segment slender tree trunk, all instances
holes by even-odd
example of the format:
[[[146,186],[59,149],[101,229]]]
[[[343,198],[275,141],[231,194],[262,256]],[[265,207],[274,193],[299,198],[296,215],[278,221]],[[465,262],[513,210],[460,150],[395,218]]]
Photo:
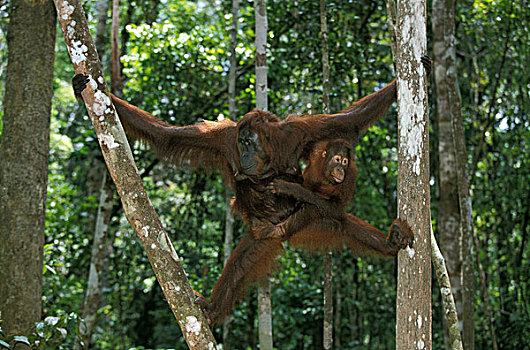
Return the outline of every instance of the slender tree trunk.
[[[101,149],[111,176],[115,182],[117,191],[120,194],[126,216],[142,244],[166,299],[180,327],[190,349],[205,349],[214,348],[216,344],[202,312],[194,302],[195,298],[177,254],[166,233],[147,196],[133,159],[125,134],[112,104],[86,20],[85,14],[78,0],[54,0],[67,46],[76,73],[90,74],[91,80],[82,94],[89,115],[96,132]]]
[[[342,269],[341,263],[340,254],[336,260],[336,269],[339,273],[336,274],[335,284],[336,288],[335,297],[335,313],[334,328],[335,332],[334,343],[334,348],[338,350],[342,349],[341,343],[341,339],[342,331],[341,333],[342,311],[342,299],[341,290],[342,280],[341,267]]]
[[[111,89],[115,95],[116,94],[121,95],[123,78],[121,74],[120,49],[119,35],[120,29],[120,19],[119,4],[119,0],[113,0],[112,13],[111,38]]]
[[[449,348],[453,350],[463,350],[463,348],[457,312],[453,294],[452,294],[450,278],[445,262],[445,260],[438,246],[431,225],[431,247],[432,259],[440,289],[443,307],[443,312],[448,330],[448,338],[447,343],[449,344]]]
[[[267,110],[268,101],[267,96],[268,87],[267,86],[267,65],[266,54],[267,32],[267,19],[266,4],[265,0],[256,0],[254,6],[255,14],[256,32],[256,108],[263,110]],[[272,350],[273,346],[272,327],[272,322],[270,292],[270,284],[268,280],[264,284],[258,287],[258,305],[259,337],[260,349],[267,350]]]
[[[454,13],[450,13],[454,8],[454,0],[433,0],[433,22],[436,93],[437,98],[436,105],[439,133],[439,137],[440,190],[438,228],[440,245],[445,257],[448,272],[458,314],[462,317],[462,277],[461,246],[462,235],[458,197],[457,179],[452,124],[452,111],[450,98],[454,95],[455,91],[448,91],[455,87],[449,84],[447,71],[457,69],[453,66],[448,66],[449,63],[454,63],[450,56],[454,53]],[[446,348],[450,344],[448,327],[444,317]]]
[[[96,5],[96,16],[97,20],[96,29],[94,40],[99,59],[102,61],[108,61],[105,56],[106,46],[108,42],[107,30],[108,30],[107,24],[109,7],[109,0],[97,0]],[[88,194],[95,197],[101,195],[101,182],[105,172],[107,172],[104,162],[99,156],[101,153],[99,149],[95,148],[90,150],[90,161],[92,165],[88,171],[87,181],[88,185]],[[90,227],[90,230],[95,230],[95,224],[94,227]],[[107,177],[111,183],[113,181],[108,177]]]
[[[460,92],[458,82],[456,62],[455,35],[455,0],[436,0],[433,4],[435,14],[433,24],[435,31],[435,54],[437,58],[436,71],[437,92],[442,94],[443,104],[438,106],[438,111],[440,122],[440,135],[444,143],[440,143],[440,164],[451,172],[450,188],[441,189],[442,199],[446,196],[450,196],[451,208],[441,206],[451,218],[459,217],[458,228],[452,221],[447,225],[439,229],[442,236],[442,229],[447,230],[459,229],[459,240],[446,236],[446,251],[451,260],[455,259],[452,252],[457,249],[452,243],[461,241],[460,254],[461,267],[455,264],[450,263],[450,273],[454,273],[451,282],[454,286],[461,286],[461,291],[455,289],[457,297],[457,309],[462,318],[462,326],[464,349],[469,350],[474,350],[474,271],[472,245],[473,232],[471,199],[469,193],[469,184],[467,166],[467,155],[462,120]],[[446,157],[451,159],[451,164],[446,164],[442,161]],[[495,338],[492,325],[492,339]],[[441,185],[445,180],[441,178]],[[459,211],[457,216],[457,207]]]
[[[237,62],[236,51],[237,41],[239,6],[239,0],[232,0],[232,24],[231,31],[230,54],[230,64],[228,88],[229,108],[229,118],[232,120],[236,120],[237,116],[236,101],[236,84]],[[234,231],[233,225],[234,221],[231,205],[231,201],[233,194],[232,190],[225,188],[225,204],[226,208],[225,225],[224,259],[224,264],[225,266],[232,252],[232,248]],[[231,325],[233,321],[233,314],[226,317],[223,323],[223,348],[229,350],[232,348],[230,343],[231,335]]]
[[[327,40],[328,32],[327,26],[326,5],[326,0],[320,0],[320,11],[321,33],[322,57],[322,64],[323,74],[322,78],[323,83],[322,87],[323,91],[323,113],[330,113],[330,102],[329,98],[330,90],[330,72],[329,53]]]
[[[431,325],[432,319],[431,304],[430,207],[429,172],[428,111],[425,70],[420,62],[420,57],[426,53],[426,6],[424,0],[413,0],[407,1],[399,0],[397,4],[396,56],[398,84],[398,132],[399,136],[398,173],[398,216],[408,222],[415,235],[414,246],[400,252],[398,256],[398,278],[396,324],[397,334],[396,349],[431,349]]]
[[[101,300],[104,263],[106,255],[106,245],[108,225],[112,216],[112,210],[114,202],[114,197],[115,190],[110,177],[106,171],[104,171],[100,191],[99,205],[96,222],[94,236],[88,282],[86,290],[86,294],[81,315],[85,323],[80,325],[79,330],[80,339],[75,343],[75,349],[89,349],[92,332],[96,323],[97,313]]]
[[[324,307],[323,330],[323,345],[324,349],[332,349],[333,343],[333,296],[332,292],[333,270],[332,252],[324,253],[324,280],[323,284],[324,294]],[[330,88],[330,73],[329,54],[327,42],[327,28],[326,5],[325,0],[320,0],[320,12],[321,34],[322,55],[323,81],[322,90],[323,88],[323,113],[330,113],[330,104],[329,100]]]
[[[469,186],[465,140],[463,129],[460,92],[458,82],[456,62],[455,35],[455,0],[436,0],[433,5],[438,15],[434,17],[440,32],[439,39],[435,45],[435,54],[440,57],[440,72],[437,64],[435,64],[437,83],[444,91],[445,106],[439,106],[440,110],[444,109],[444,128],[450,129],[451,137],[451,144],[447,143],[446,153],[454,153],[454,164],[450,164],[456,174],[452,180],[455,184],[450,186],[458,190],[441,190],[442,193],[456,193],[457,204],[451,204],[459,209],[458,215],[460,219],[458,223],[461,234],[460,260],[462,265],[458,275],[459,280],[452,278],[450,283],[460,283],[462,288],[458,296],[463,302],[457,302],[458,313],[462,315],[462,326],[464,349],[469,350],[474,350],[474,272],[472,244],[473,237],[472,210],[471,199],[469,193]],[[497,345],[492,321],[490,316],[490,328],[494,349],[497,349]],[[487,294],[485,298],[486,308],[490,307]],[[455,247],[447,246],[447,252]]]
[[[268,279],[266,285],[262,285],[258,287],[258,314],[259,336],[259,348],[264,349],[273,350],[272,322],[271,309],[271,288]]]
[[[332,349],[333,345],[333,296],[332,291],[333,273],[333,265],[332,252],[326,252],[323,257],[324,263],[324,279],[323,283],[324,287],[324,310],[323,333],[323,348],[327,350]]]
[[[233,195],[231,190],[227,187],[225,190],[225,205],[226,209],[225,216],[225,231],[224,250],[224,254],[223,261],[225,266],[232,252],[233,236],[234,231],[233,227],[234,219],[231,209],[231,200]],[[231,328],[234,318],[232,314],[227,316],[223,322],[223,349],[229,350],[232,348],[230,344],[231,334]]]
[[[231,120],[236,120],[237,116],[236,101],[236,90],[237,68],[237,58],[236,53],[237,41],[238,27],[239,5],[239,0],[232,0],[232,22],[231,31],[230,54],[230,60],[229,81],[228,86],[229,108],[229,116]]]
[[[99,193],[99,203],[92,247],[91,260],[87,287],[81,316],[84,321],[79,328],[79,336],[76,340],[75,349],[89,349],[92,333],[96,324],[97,314],[100,306],[103,284],[103,273],[105,269],[105,259],[107,255],[107,246],[106,244],[109,225],[112,218],[115,188],[109,175],[104,162],[98,166],[102,170],[101,183]],[[120,56],[118,36],[120,26],[118,0],[113,0],[111,32],[111,83],[113,92],[119,96],[121,95],[121,74],[119,58]],[[104,6],[100,4],[107,1],[99,1],[97,9],[105,13],[98,13],[99,20],[97,30],[106,33],[106,28],[101,29],[102,22],[106,27],[106,21],[108,9],[108,3]],[[95,47],[104,50],[106,45],[100,41],[105,40],[105,35],[96,35]],[[104,56],[104,52],[97,52],[100,58]]]
[[[8,61],[5,86],[3,125],[0,150],[0,316],[5,334],[26,337],[34,330],[35,323],[41,319],[41,302],[46,195],[49,145],[49,131],[51,104],[53,89],[52,83],[56,26],[56,16],[52,2],[41,0],[11,0],[7,38],[8,52]],[[18,342],[17,349],[29,348],[28,344]]]
[[[463,324],[462,335],[465,350],[474,350],[474,328],[475,288],[474,284],[475,280],[472,248],[473,232],[472,202],[471,201],[467,162],[467,153],[465,143],[465,136],[463,126],[463,119],[461,109],[461,99],[456,66],[456,52],[454,40],[454,25],[455,5],[454,1],[447,0],[446,5],[448,21],[451,27],[447,36],[448,53],[446,64],[447,68],[448,93],[449,107],[451,110],[451,120],[453,131],[453,138],[455,153],[458,195],[461,222],[462,236],[462,316]],[[496,346],[495,337],[493,330],[493,325],[491,325],[492,335],[494,342],[494,346]]]
[[[105,46],[107,42],[107,24],[109,5],[109,0],[98,0],[96,4],[97,17],[97,21],[95,37],[95,41],[96,49],[98,53],[100,60],[103,60],[103,55],[105,51]]]
[[[268,110],[268,101],[267,94],[268,90],[267,81],[267,61],[266,56],[267,34],[267,16],[265,0],[256,0],[255,3],[256,39],[256,108],[263,110]]]

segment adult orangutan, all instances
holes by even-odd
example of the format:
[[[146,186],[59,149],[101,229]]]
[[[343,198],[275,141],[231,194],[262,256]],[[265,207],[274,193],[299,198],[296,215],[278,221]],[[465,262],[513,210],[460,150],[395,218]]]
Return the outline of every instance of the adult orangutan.
[[[201,296],[198,301],[208,317],[216,323],[221,323],[224,318],[231,313],[237,300],[243,293],[249,282],[262,282],[272,270],[278,254],[282,252],[281,242],[286,240],[292,245],[312,251],[342,250],[343,245],[348,246],[353,252],[375,254],[382,256],[395,256],[400,249],[412,244],[413,234],[407,224],[399,219],[394,220],[390,228],[388,238],[370,224],[353,215],[343,212],[354,194],[357,170],[353,160],[353,148],[346,140],[318,141],[307,157],[308,162],[303,174],[303,185],[295,182],[290,182],[277,177],[267,187],[280,198],[289,197],[297,200],[299,208],[280,224],[274,225],[264,222],[251,228],[255,237],[259,235],[259,239],[254,239],[248,234],[243,237],[224,268],[221,276],[214,286],[209,305]]]
[[[302,117],[291,116],[282,122],[273,114],[257,109],[248,113],[237,123],[227,120],[217,122],[207,121],[187,126],[173,126],[159,120],[150,114],[110,94],[124,129],[129,136],[149,144],[159,157],[179,165],[186,164],[196,168],[218,169],[225,180],[235,190],[234,210],[239,213],[251,228],[269,224],[278,225],[300,208],[300,203],[294,198],[287,196],[275,196],[267,187],[273,179],[282,179],[292,182],[302,183],[299,162],[301,155],[308,152],[314,143],[324,139],[337,138],[345,139],[353,145],[357,145],[361,133],[383,116],[390,106],[396,99],[396,79],[383,88],[361,99],[337,114],[321,114]],[[254,229],[241,238],[225,268],[235,270],[230,276],[233,280],[219,280],[210,300],[210,314],[216,323],[224,317],[227,301],[230,305],[230,311],[247,282],[254,281],[266,275],[271,269],[276,257],[283,249],[280,238],[265,238]],[[84,75],[76,75],[73,80],[74,91],[78,97],[91,78]],[[422,62],[428,73],[430,72],[430,59],[422,57]],[[92,80],[91,85],[98,84]]]

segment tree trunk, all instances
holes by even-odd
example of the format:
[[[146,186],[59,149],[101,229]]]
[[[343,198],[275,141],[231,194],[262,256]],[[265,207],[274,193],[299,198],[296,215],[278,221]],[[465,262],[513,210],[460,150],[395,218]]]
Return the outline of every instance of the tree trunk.
[[[447,157],[454,155],[453,164],[449,165],[455,173],[451,180],[453,189],[440,190],[442,194],[456,193],[456,198],[451,198],[452,206],[458,209],[458,228],[460,232],[459,238],[461,243],[459,259],[461,263],[451,280],[452,284],[457,283],[461,286],[461,290],[457,290],[457,308],[463,320],[462,333],[465,350],[474,350],[474,271],[472,247],[473,231],[471,199],[469,193],[469,186],[467,164],[467,155],[462,121],[461,100],[457,74],[455,40],[455,0],[436,0],[433,4],[435,16],[433,21],[435,30],[435,55],[440,58],[440,64],[435,64],[436,70],[437,91],[442,90],[445,105],[439,107],[439,115],[443,113],[444,132],[452,135],[451,139],[444,138],[447,147],[445,151]],[[493,324],[490,318],[490,327],[494,349],[497,349]],[[447,252],[454,248],[448,241]],[[486,307],[489,308],[489,303],[486,295],[485,299]],[[452,215],[456,215],[455,209],[451,209]],[[441,158],[440,163],[444,165]]]
[[[92,332],[96,324],[97,312],[99,308],[101,299],[104,264],[106,255],[106,245],[108,225],[112,216],[112,210],[114,202],[114,197],[115,190],[107,171],[104,171],[100,191],[99,204],[95,228],[88,282],[86,290],[86,294],[81,315],[85,323],[79,326],[80,342],[76,342],[75,349],[89,349]]]
[[[341,270],[342,272],[341,260],[340,255],[338,255],[335,266],[337,271],[340,271],[336,275],[335,284],[336,288],[335,297],[335,311],[334,328],[335,332],[334,343],[334,348],[338,350],[342,349],[341,342],[341,338],[342,334],[341,330],[342,316],[342,297],[341,293],[342,277]]]
[[[448,72],[455,69],[454,62],[451,58],[451,50],[454,55],[454,13],[450,13],[455,0],[433,0],[433,17],[434,48],[436,92],[436,109],[439,131],[438,142],[440,171],[440,191],[438,225],[438,234],[441,249],[444,255],[458,315],[462,316],[462,293],[461,230],[454,145],[453,138],[451,101],[455,91],[448,91],[455,87],[448,83]],[[448,328],[444,318],[446,345],[450,345]],[[451,62],[454,66],[448,66]]]
[[[451,121],[453,132],[453,140],[454,144],[458,194],[461,221],[462,239],[461,251],[462,257],[462,317],[463,323],[462,336],[465,350],[474,350],[474,312],[475,300],[474,296],[475,288],[474,284],[475,280],[472,248],[473,232],[472,202],[471,201],[467,163],[467,155],[463,125],[463,119],[461,109],[461,99],[456,66],[456,52],[454,40],[454,23],[455,5],[454,1],[446,0],[446,11],[449,22],[451,26],[447,37],[447,48],[449,53],[446,57],[448,92],[449,107],[451,111]],[[496,346],[494,332],[493,335],[494,346]],[[492,324],[491,328],[493,332]]]
[[[255,40],[256,50],[256,108],[266,111],[268,108],[268,101],[267,94],[268,90],[267,81],[267,61],[266,56],[267,34],[267,16],[265,0],[255,0],[255,14],[256,30],[255,28],[256,36]]]
[[[111,37],[111,89],[115,95],[122,96],[123,78],[121,74],[120,49],[119,35],[120,23],[119,0],[113,0],[112,12]]]
[[[194,303],[195,298],[177,254],[166,233],[147,196],[133,159],[125,134],[108,95],[108,91],[86,20],[85,14],[78,0],[54,0],[67,46],[76,72],[87,74],[92,78],[82,94],[88,113],[96,132],[109,172],[115,183],[117,191],[120,195],[127,219],[136,232],[142,244],[166,299],[180,327],[190,349],[206,349],[215,347],[215,341],[201,311]]]
[[[100,306],[103,284],[103,275],[107,248],[106,244],[109,225],[112,218],[112,209],[114,205],[114,200],[115,188],[104,163],[98,166],[102,170],[101,183],[99,193],[99,203],[92,247],[91,260],[87,287],[81,316],[84,322],[79,328],[79,337],[75,344],[75,349],[89,349],[92,334],[96,323],[97,313]],[[118,36],[120,24],[119,15],[118,0],[113,0],[111,32],[111,82],[113,93],[121,97],[121,75],[119,57],[119,45]],[[99,1],[96,9],[105,13],[98,13],[98,23],[95,43],[100,59],[104,56],[104,51],[98,51],[105,49],[105,35],[97,35],[98,31],[105,33],[106,29],[106,21],[108,9],[108,1]],[[99,157],[96,162],[100,162]],[[107,3],[103,6],[101,3]]]
[[[320,0],[320,11],[321,33],[322,55],[322,64],[323,74],[322,79],[323,83],[322,87],[323,91],[323,113],[330,113],[330,102],[329,98],[330,92],[330,72],[329,53],[327,40],[328,32],[327,26],[326,7],[326,0]]]
[[[273,350],[272,322],[271,309],[271,288],[268,279],[266,285],[262,285],[258,287],[258,313],[259,335],[259,348],[262,349]]]
[[[431,249],[432,259],[440,289],[442,300],[444,317],[446,320],[445,324],[447,324],[448,338],[446,342],[451,350],[463,350],[463,348],[457,311],[453,295],[451,289],[451,284],[444,258],[438,246],[431,225]]]
[[[105,51],[105,46],[107,42],[107,24],[109,5],[109,0],[98,0],[96,4],[97,18],[97,23],[95,37],[95,41],[96,49],[98,53],[100,60],[103,60],[103,55]]]
[[[232,191],[228,187],[225,190],[225,231],[224,250],[224,254],[223,261],[225,266],[232,252],[233,236],[234,231],[233,227],[234,219],[231,208]],[[232,314],[229,314],[223,322],[223,349],[229,350],[233,347],[230,346],[231,332],[231,326],[233,322],[234,318]]]
[[[239,11],[239,0],[232,0],[232,22],[231,31],[230,54],[230,64],[228,88],[228,96],[229,118],[234,121],[237,117],[236,100],[236,84],[237,62],[236,52],[237,42],[238,17]],[[229,188],[225,188],[225,206],[226,210],[225,223],[224,260],[224,264],[225,266],[232,252],[233,236],[234,231],[233,227],[234,219],[231,206],[231,199],[234,193]],[[223,322],[223,348],[229,350],[232,348],[230,344],[231,334],[231,325],[233,321],[233,315],[228,315]]]
[[[323,348],[327,350],[332,349],[333,345],[333,296],[332,292],[333,272],[333,265],[332,252],[326,252],[323,257],[324,261],[324,279],[323,283],[324,287],[324,309],[323,332]]]
[[[332,274],[333,270],[332,254],[329,252],[324,254],[324,279],[323,283],[324,295],[324,306],[323,329],[323,346],[325,350],[332,349],[333,343],[333,305],[332,284],[333,278]],[[322,53],[323,83],[322,90],[323,88],[323,113],[330,113],[330,104],[329,100],[330,88],[330,73],[329,54],[327,42],[327,29],[326,6],[325,0],[320,0],[320,12],[321,34]]]
[[[26,338],[34,330],[35,324],[41,317],[41,300],[43,265],[43,254],[49,142],[49,131],[51,104],[53,89],[52,81],[53,73],[56,17],[52,2],[41,0],[26,1],[20,0],[11,0],[7,38],[8,58],[5,86],[3,126],[0,150],[0,279],[0,309],[3,329],[6,335],[19,335]],[[17,348],[26,348],[26,344],[18,343]]]
[[[267,110],[268,101],[267,96],[268,87],[267,86],[267,65],[266,54],[267,32],[267,16],[265,0],[256,0],[254,5],[256,26],[255,30],[256,36],[255,40],[256,46],[256,108],[263,110]],[[273,346],[272,327],[271,302],[270,297],[270,284],[268,278],[264,285],[258,287],[258,305],[259,337],[260,349],[265,350],[272,350]]]
[[[408,222],[415,235],[414,246],[400,252],[398,256],[398,275],[396,325],[397,332],[396,349],[431,349],[431,299],[430,214],[429,171],[428,112],[425,71],[419,59],[426,52],[426,9],[424,0],[415,0],[407,1],[399,0],[397,8],[396,35],[396,63],[398,83],[398,131],[399,137],[398,170],[398,216]]]

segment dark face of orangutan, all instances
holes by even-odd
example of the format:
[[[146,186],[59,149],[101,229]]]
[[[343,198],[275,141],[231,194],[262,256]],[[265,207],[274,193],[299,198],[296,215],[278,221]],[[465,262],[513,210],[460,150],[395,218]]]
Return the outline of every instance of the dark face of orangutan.
[[[250,128],[245,127],[239,129],[237,143],[241,168],[241,172],[245,175],[250,176],[259,176],[268,170],[269,157],[264,150],[263,144],[258,133]]]

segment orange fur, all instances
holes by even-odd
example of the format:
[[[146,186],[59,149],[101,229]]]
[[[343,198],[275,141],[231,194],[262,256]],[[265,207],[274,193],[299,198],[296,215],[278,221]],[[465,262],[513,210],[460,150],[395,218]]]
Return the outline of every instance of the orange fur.
[[[220,122],[204,121],[196,125],[174,126],[159,120],[147,112],[133,106],[111,94],[112,99],[124,128],[130,137],[144,141],[154,150],[158,157],[180,165],[219,171],[227,183],[235,189],[234,211],[240,214],[251,229],[240,241],[214,288],[210,299],[213,321],[218,323],[229,313],[248,285],[265,277],[272,271],[276,256],[283,251],[280,239],[268,236],[267,231],[286,220],[302,206],[293,198],[275,196],[266,186],[274,179],[284,179],[290,182],[302,182],[298,161],[319,141],[330,138],[343,138],[354,145],[358,143],[360,133],[380,118],[396,99],[396,84],[394,80],[384,88],[360,100],[341,112],[329,115],[291,116],[282,122],[271,113],[257,110],[247,113],[237,124],[228,120]],[[241,166],[238,134],[243,127],[258,133],[261,149],[266,156],[259,159],[258,173],[254,175],[245,174]],[[257,232],[254,227],[267,228]]]
[[[284,173],[292,173],[292,169],[299,169],[299,158],[311,148],[313,143],[321,140],[333,138],[344,138],[353,144],[357,144],[361,133],[383,116],[386,111],[396,99],[396,81],[394,80],[384,88],[361,99],[339,113],[302,116],[290,116],[282,122],[272,113],[256,110],[247,113],[237,124],[229,120],[217,121],[204,121],[196,125],[182,126],[173,126],[156,118],[152,115],[126,102],[111,94],[111,98],[125,130],[132,139],[138,139],[148,144],[156,152],[157,156],[179,165],[183,164],[208,170],[218,170],[230,186],[237,187],[238,176],[242,174],[239,161],[239,154],[237,142],[237,134],[242,127],[258,131],[268,159],[263,159],[263,173],[257,175],[251,180],[262,179],[267,176],[274,176]]]
[[[279,239],[267,239],[267,232],[255,232],[254,225],[269,229],[275,225],[292,222],[288,218],[304,214],[304,208],[311,206],[299,203],[292,198],[275,196],[266,186],[274,179],[284,179],[290,182],[300,182],[299,162],[313,147],[318,141],[333,138],[343,138],[354,146],[358,143],[360,134],[384,115],[396,98],[396,80],[382,89],[363,98],[339,113],[304,116],[291,116],[282,122],[271,113],[258,110],[251,111],[237,124],[228,120],[217,122],[204,121],[196,125],[182,126],[173,126],[159,120],[147,112],[133,106],[111,94],[111,98],[126,132],[133,138],[149,144],[158,157],[180,165],[219,171],[227,183],[235,189],[234,211],[240,214],[251,228],[251,232],[243,237],[215,286],[211,299],[211,309],[216,311],[215,321],[219,322],[231,309],[249,281],[258,280],[269,273],[274,266],[274,258],[283,250]],[[241,151],[238,144],[238,134],[244,127],[258,133],[259,139],[257,147],[266,155],[256,161],[258,173],[246,174],[241,164]],[[79,97],[86,76],[76,75],[73,80],[74,90]],[[307,242],[315,241],[314,246],[321,245],[324,239],[311,234]],[[330,194],[335,187],[323,186],[320,190],[321,195]],[[338,220],[330,220],[331,227],[348,225]],[[291,233],[293,243],[299,230],[295,229]],[[323,231],[333,235],[333,243],[337,240],[333,231]],[[345,200],[350,197],[338,195],[339,199]],[[308,233],[302,230],[300,238]],[[328,200],[333,202],[334,193]],[[297,226],[301,223],[294,220]]]
[[[261,181],[253,182],[239,202],[235,203],[237,210],[251,209],[258,202],[266,206],[279,205],[281,198],[294,198],[301,203],[300,208],[292,213],[284,220],[274,225],[264,217],[257,219],[257,210],[253,210],[254,218],[246,217],[251,227],[251,231],[242,237],[231,256],[214,288],[210,301],[210,315],[214,323],[219,324],[232,310],[235,304],[250,284],[264,280],[274,269],[277,256],[283,252],[282,240],[287,240],[289,244],[311,251],[341,250],[345,245],[355,253],[365,253],[383,256],[394,256],[401,248],[410,243],[413,234],[405,223],[397,219],[391,227],[393,229],[387,237],[374,227],[353,215],[344,213],[344,209],[353,195],[357,172],[352,156],[352,146],[344,140],[333,140],[316,143],[309,157],[308,164],[303,175],[303,186],[299,183],[275,179],[276,190],[279,194],[275,201],[269,203],[268,191]],[[339,184],[330,183],[324,174],[332,166],[331,159],[337,154],[349,160],[343,182]],[[242,182],[239,189],[245,189]]]
[[[253,283],[261,283],[274,269],[277,263],[277,258],[284,250],[281,240],[277,239],[269,239],[255,240],[249,232],[241,238],[226,265],[221,276],[216,283],[210,299],[210,308],[209,312],[212,320],[215,324],[220,324],[227,315],[231,314],[237,300],[241,298],[246,289]],[[224,287],[229,285],[229,289]]]
[[[387,237],[370,224],[353,215],[343,212],[354,193],[357,171],[352,158],[352,146],[344,140],[318,142],[310,153],[308,164],[303,174],[304,180],[303,188],[300,184],[276,181],[276,192],[293,197],[304,203],[302,207],[281,224],[281,231],[290,244],[311,251],[319,251],[340,250],[345,245],[355,253],[369,253],[382,256],[394,256],[402,248],[411,243],[413,236],[407,224],[399,219],[395,220]],[[344,181],[340,183],[331,183],[326,176],[335,163],[331,161],[335,156],[346,157],[349,161]],[[276,231],[272,230],[270,235],[276,235]]]

